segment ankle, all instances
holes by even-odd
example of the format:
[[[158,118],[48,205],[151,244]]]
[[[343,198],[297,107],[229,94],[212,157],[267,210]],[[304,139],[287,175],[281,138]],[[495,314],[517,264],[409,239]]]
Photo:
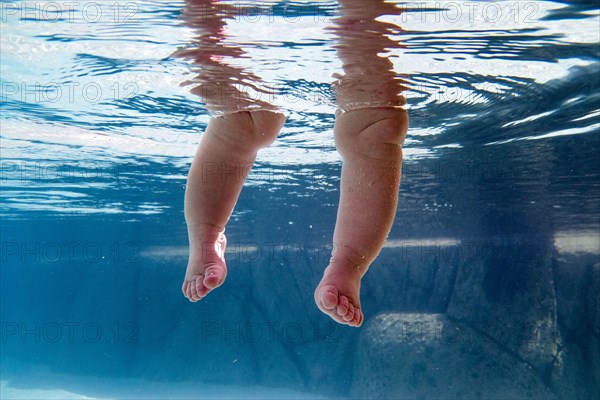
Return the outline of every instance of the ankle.
[[[331,272],[337,273],[341,271],[345,274],[350,274],[362,278],[368,269],[370,262],[366,257],[360,254],[357,250],[350,246],[346,245],[342,245],[334,251],[330,259],[329,265],[326,269],[326,273]]]
[[[218,225],[206,223],[188,223],[188,232],[190,243],[215,243],[224,239],[225,227]]]

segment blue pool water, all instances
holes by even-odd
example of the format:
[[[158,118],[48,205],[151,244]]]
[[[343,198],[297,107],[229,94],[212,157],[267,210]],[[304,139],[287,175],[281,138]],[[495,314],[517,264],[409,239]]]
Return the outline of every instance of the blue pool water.
[[[196,34],[182,16],[185,2],[1,2],[1,304],[1,398],[516,398],[598,399],[600,366],[600,125],[599,2],[396,2],[405,12],[386,13],[376,19],[393,27],[386,53],[396,77],[401,77],[410,117],[398,211],[386,245],[363,281],[362,296],[365,324],[359,330],[335,325],[314,306],[313,291],[328,260],[337,207],[341,161],[332,142],[335,104],[334,77],[342,68],[332,27],[340,9],[333,1],[219,2],[234,8],[221,46],[243,50],[243,57],[224,53],[224,63],[260,77],[270,89],[252,94],[284,110],[288,119],[276,143],[260,153],[228,226],[228,278],[225,286],[194,305],[180,295],[188,248],[183,209],[185,179],[196,147],[214,109],[182,83],[196,78],[198,65],[175,52],[190,46]]]

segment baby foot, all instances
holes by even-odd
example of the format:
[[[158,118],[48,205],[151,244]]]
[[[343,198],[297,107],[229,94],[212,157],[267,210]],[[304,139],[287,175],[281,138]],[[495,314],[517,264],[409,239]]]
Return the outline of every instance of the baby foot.
[[[331,263],[325,270],[324,275],[314,293],[315,302],[320,310],[339,323],[357,327],[362,325],[364,318],[360,305],[360,285],[362,277],[366,271],[360,268],[359,264],[352,262],[347,258],[343,259],[332,259]]]
[[[193,302],[197,301],[207,295],[210,291],[223,284],[227,274],[227,269],[224,256],[227,241],[223,230],[215,235],[210,235],[208,239],[196,240],[190,246],[190,256],[182,289],[183,295]]]

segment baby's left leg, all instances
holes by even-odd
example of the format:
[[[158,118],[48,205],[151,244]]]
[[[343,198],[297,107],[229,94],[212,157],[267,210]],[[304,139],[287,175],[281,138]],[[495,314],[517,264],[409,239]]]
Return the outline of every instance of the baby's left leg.
[[[197,301],[213,289],[221,285],[225,279],[227,272],[224,256],[226,241],[224,230],[259,149],[266,147],[274,141],[284,122],[284,116],[280,113],[269,111],[240,111],[220,117],[211,120],[202,138],[188,176],[185,198],[185,211],[190,247],[190,255],[182,290],[185,296],[191,301]]]
[[[336,146],[343,159],[339,206],[334,234],[334,253],[314,296],[318,308],[339,323],[360,327],[364,318],[360,303],[360,283],[369,266],[381,250],[392,225],[396,212],[401,174],[402,156],[402,147],[408,127],[408,116],[405,110],[393,108],[364,108],[350,111],[339,115],[336,119],[334,131]]]

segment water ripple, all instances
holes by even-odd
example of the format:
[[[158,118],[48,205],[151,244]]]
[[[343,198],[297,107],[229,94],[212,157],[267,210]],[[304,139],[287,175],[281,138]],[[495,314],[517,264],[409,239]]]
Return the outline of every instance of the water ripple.
[[[2,22],[1,99],[2,189],[8,204],[2,212],[13,217],[29,208],[48,213],[89,212],[95,207],[105,213],[171,212],[172,193],[183,189],[185,173],[197,142],[209,119],[208,101],[189,92],[190,87],[215,82],[219,69],[199,78],[204,70],[189,57],[181,57],[199,34],[183,22],[184,2],[141,1],[128,2],[130,8],[110,9],[112,3],[101,4],[102,14],[84,13],[82,2],[69,14],[52,11],[42,2],[22,2],[23,9],[12,10]],[[406,142],[405,157],[408,165],[453,157],[478,158],[478,151],[514,164],[529,165],[524,156],[538,160],[538,153],[552,161],[550,184],[570,194],[562,199],[573,206],[578,200],[589,211],[592,197],[578,187],[566,188],[569,172],[559,161],[577,152],[590,165],[593,150],[598,148],[599,98],[598,6],[594,2],[493,3],[502,14],[481,14],[485,3],[475,3],[457,13],[456,2],[439,2],[439,7],[422,8],[417,2],[403,12],[390,12],[377,18],[388,42],[379,57],[388,59],[396,86],[390,91],[406,96],[412,127]],[[256,175],[249,180],[255,187],[284,188],[291,184],[299,197],[335,184],[328,176],[341,164],[331,136],[336,93],[334,83],[344,70],[333,25],[341,13],[336,1],[248,2],[224,1],[232,12],[226,20],[225,52],[212,55],[239,72],[237,83],[256,86],[256,98],[287,111],[288,120],[277,144],[262,153]],[[120,179],[20,181],[15,174],[36,162],[54,164],[103,163],[131,168],[130,173],[120,175]],[[598,172],[583,165],[571,165],[591,185]],[[418,196],[432,191],[429,181],[408,182]],[[148,186],[157,193],[155,198],[136,206]],[[520,184],[531,184],[532,193],[536,191],[533,174],[522,177]],[[199,56],[211,48],[196,43]],[[364,85],[381,74],[365,74]],[[557,215],[570,219],[563,209],[556,208]],[[332,168],[320,173],[316,167],[321,164]],[[366,30],[355,33],[357,38],[370,35]],[[325,177],[309,183],[310,175]],[[118,191],[129,193],[121,202]],[[273,169],[274,177],[264,178]]]

